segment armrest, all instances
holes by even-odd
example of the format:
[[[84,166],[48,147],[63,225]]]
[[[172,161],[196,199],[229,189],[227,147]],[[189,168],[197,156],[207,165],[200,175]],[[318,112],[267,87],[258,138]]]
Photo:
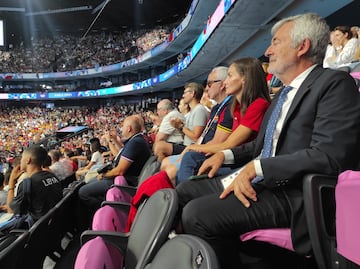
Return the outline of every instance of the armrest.
[[[337,181],[337,177],[317,174],[309,174],[304,177],[303,184],[304,206],[309,234],[315,258],[320,269],[327,269],[334,268],[337,259],[336,250],[335,225],[335,188]]]
[[[134,196],[137,190],[137,187],[130,186],[118,185],[113,185],[110,187],[116,187],[126,192],[132,196]]]
[[[128,203],[112,201],[104,201],[101,203],[101,207],[106,206],[104,205],[108,205],[114,208],[116,208],[128,214],[130,209],[130,204]]]
[[[80,240],[80,244],[83,245],[88,241],[95,238],[95,237],[100,236],[105,242],[110,243],[115,246],[123,253],[125,253],[127,248],[128,241],[130,233],[111,232],[109,231],[99,231],[85,230],[81,235]]]
[[[24,229],[13,229],[9,232],[11,235],[15,235],[18,236],[26,232],[28,232],[28,230]]]

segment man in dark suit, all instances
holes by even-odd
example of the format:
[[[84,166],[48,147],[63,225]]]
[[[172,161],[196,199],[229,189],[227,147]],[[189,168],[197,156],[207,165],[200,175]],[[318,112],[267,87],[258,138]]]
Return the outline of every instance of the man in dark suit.
[[[357,152],[360,145],[360,96],[353,79],[345,72],[323,69],[321,65],[328,41],[329,30],[324,20],[314,14],[304,14],[284,19],[275,24],[272,30],[272,42],[264,54],[269,57],[269,72],[274,74],[287,86],[276,95],[264,118],[257,140],[233,149],[217,153],[205,161],[199,170],[199,174],[207,174],[212,178],[223,163],[232,163],[243,168],[228,185],[224,185],[222,178],[192,182],[184,182],[177,187],[182,215],[183,232],[197,235],[208,241],[216,251],[222,268],[239,268],[239,263],[234,262],[239,242],[239,235],[255,229],[268,228],[291,227],[293,244],[296,252],[303,255],[311,252],[311,246],[307,231],[303,207],[302,178],[306,173],[318,173],[337,176],[343,170],[356,168],[359,162]],[[284,100],[283,104],[276,106]]]

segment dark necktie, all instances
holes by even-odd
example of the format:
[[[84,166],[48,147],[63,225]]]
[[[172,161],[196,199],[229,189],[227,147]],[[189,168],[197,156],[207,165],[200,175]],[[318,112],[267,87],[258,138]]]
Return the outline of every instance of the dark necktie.
[[[291,86],[287,86],[282,89],[279,98],[273,111],[271,115],[266,128],[264,141],[263,150],[261,156],[261,158],[268,158],[272,156],[272,149],[273,137],[276,125],[278,120],[284,103],[287,97],[288,92],[293,89]]]
[[[260,159],[268,158],[272,156],[272,151],[273,137],[276,125],[278,120],[284,103],[287,97],[288,92],[293,89],[291,86],[287,86],[282,89],[279,98],[271,115],[266,128],[264,141],[263,150]],[[261,181],[264,178],[260,176],[256,176],[252,181],[254,183]]]

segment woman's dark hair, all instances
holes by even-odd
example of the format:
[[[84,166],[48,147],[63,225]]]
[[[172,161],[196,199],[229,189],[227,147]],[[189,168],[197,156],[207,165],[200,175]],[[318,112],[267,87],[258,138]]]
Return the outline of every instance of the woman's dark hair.
[[[344,34],[348,33],[346,34],[348,34],[347,39],[351,39],[353,36],[351,29],[349,26],[338,26],[334,28],[334,31],[338,30],[339,31],[343,33]]]
[[[74,151],[73,151],[69,149],[65,149],[64,151],[64,155],[65,155],[69,158],[74,157],[72,156],[76,156],[75,155]],[[80,153],[79,155],[81,155]]]
[[[263,98],[269,102],[271,102],[269,91],[266,81],[266,75],[264,71],[261,63],[258,59],[249,57],[238,59],[231,63],[239,74],[245,77],[245,82],[243,86],[240,106],[241,108],[241,114],[245,113],[248,107],[255,99],[259,98]],[[235,107],[236,103],[236,99],[234,97],[234,101],[231,110],[233,114]]]
[[[93,138],[91,138],[89,142],[90,142],[90,148],[92,153],[99,151],[100,151],[101,144],[100,143],[99,139],[95,137]]]

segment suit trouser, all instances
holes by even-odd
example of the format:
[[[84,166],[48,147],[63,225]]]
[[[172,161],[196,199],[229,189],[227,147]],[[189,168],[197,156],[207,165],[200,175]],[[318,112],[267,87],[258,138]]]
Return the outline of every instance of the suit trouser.
[[[246,232],[261,228],[290,227],[290,222],[291,214],[290,207],[282,190],[270,190],[258,185],[254,186],[257,192],[257,202],[250,201],[251,206],[247,208],[238,200],[236,196],[232,193],[224,199],[219,199],[219,195],[223,191],[223,187],[221,183],[221,177],[217,178],[183,182],[175,188],[179,197],[179,205],[182,210],[182,225],[185,233],[196,235],[206,240],[214,249],[220,262],[221,268],[239,268],[239,264],[233,260],[238,256],[240,241],[239,236]]]

